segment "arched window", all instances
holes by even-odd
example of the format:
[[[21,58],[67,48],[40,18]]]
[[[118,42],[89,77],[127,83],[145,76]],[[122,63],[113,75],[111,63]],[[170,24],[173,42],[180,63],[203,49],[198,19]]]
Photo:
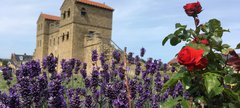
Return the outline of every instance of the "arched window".
[[[69,8],[67,13],[68,15],[69,18],[71,13],[70,12],[70,8]]]
[[[66,17],[66,12],[65,10],[62,14],[64,20]]]
[[[60,38],[58,36],[58,41],[57,42],[59,46],[59,42]]]
[[[55,37],[53,40],[53,45],[55,45]]]
[[[87,14],[86,11],[85,7],[84,9],[83,7],[81,10],[81,15],[84,16]]]
[[[50,39],[50,46],[52,46],[52,39]]]
[[[93,37],[95,32],[93,31],[89,31],[88,33],[88,37],[91,38]]]
[[[63,43],[65,36],[65,35],[63,32],[62,41]]]
[[[67,32],[67,33],[66,37],[67,35],[66,40],[70,39],[69,38],[69,32]]]

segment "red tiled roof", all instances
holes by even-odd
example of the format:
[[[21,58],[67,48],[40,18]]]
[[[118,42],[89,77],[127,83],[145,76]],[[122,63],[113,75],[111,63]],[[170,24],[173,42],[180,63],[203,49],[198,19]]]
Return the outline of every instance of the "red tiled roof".
[[[41,16],[46,19],[51,20],[60,20],[60,17],[58,16],[51,15],[47,14],[43,14],[42,12]]]
[[[89,0],[77,0],[78,2],[90,5],[102,8],[110,10],[115,10],[113,8],[104,4],[96,2]]]

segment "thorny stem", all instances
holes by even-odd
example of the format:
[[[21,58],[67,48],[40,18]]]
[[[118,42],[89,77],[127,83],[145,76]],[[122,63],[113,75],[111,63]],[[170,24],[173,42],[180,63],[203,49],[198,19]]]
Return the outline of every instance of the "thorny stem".
[[[198,25],[196,21],[197,20],[197,16],[192,17],[194,18],[195,27],[196,29]]]
[[[123,74],[125,75],[125,83],[127,90],[127,94],[129,106],[129,108],[132,108],[131,105],[132,107],[131,102],[131,98],[130,91],[128,83],[128,78],[126,74],[128,73]],[[125,46],[124,51],[124,61],[125,73],[127,69],[127,64],[126,55],[127,57],[126,53],[127,49]]]

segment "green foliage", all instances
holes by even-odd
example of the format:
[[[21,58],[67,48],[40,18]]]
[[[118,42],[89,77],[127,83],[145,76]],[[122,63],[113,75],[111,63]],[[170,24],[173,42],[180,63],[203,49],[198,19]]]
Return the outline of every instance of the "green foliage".
[[[209,73],[205,73],[203,77],[204,77],[204,85],[207,91],[208,96],[211,97],[221,94],[223,90],[224,89],[219,80],[220,75],[214,73],[208,72]]]
[[[240,49],[240,42],[236,47],[236,49]]]
[[[162,93],[166,91],[167,88],[172,87],[178,82],[178,80],[182,79],[184,77],[185,73],[180,72],[175,74],[171,77],[171,79],[166,82],[163,87],[161,91]]]
[[[171,38],[170,42],[172,46],[175,46],[181,42],[180,38],[176,37],[172,37],[174,38]]]
[[[169,98],[166,100],[168,101],[166,101],[159,106],[162,108],[172,108],[178,104],[178,101],[180,97],[176,98],[178,99]]]
[[[205,69],[200,69],[189,71],[184,67],[180,68],[180,71],[164,84],[162,91],[163,92],[168,88],[174,86],[179,80],[183,84],[184,88],[190,93],[193,98],[193,102],[196,106],[200,106],[199,101],[203,103],[209,107],[237,107],[240,103],[240,74],[234,74],[232,68],[227,65],[227,62],[223,55],[229,55],[229,52],[233,49],[227,44],[223,44],[222,37],[224,32],[231,32],[228,30],[222,28],[220,20],[214,19],[210,19],[207,23],[196,26],[195,30],[191,29],[187,29],[187,26],[179,23],[175,24],[176,31],[169,35],[163,40],[162,45],[164,45],[169,39],[171,45],[174,46],[182,42],[186,42],[185,46],[189,46],[196,49],[203,49],[204,51],[203,57],[207,58],[208,64]],[[183,100],[181,102],[183,108],[188,106],[187,101]],[[208,42],[207,44],[200,41],[203,40],[207,40]],[[240,42],[236,48],[236,49],[240,49]],[[170,100],[174,102],[173,100],[169,99]]]

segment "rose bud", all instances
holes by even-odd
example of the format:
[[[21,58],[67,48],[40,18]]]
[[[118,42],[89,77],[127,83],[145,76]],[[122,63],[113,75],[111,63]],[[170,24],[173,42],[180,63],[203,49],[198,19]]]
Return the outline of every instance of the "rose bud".
[[[202,6],[201,8],[200,2],[196,2],[194,3],[190,3],[186,4],[183,8],[184,8],[187,15],[190,16],[197,17],[197,13],[198,15],[202,10]]]

